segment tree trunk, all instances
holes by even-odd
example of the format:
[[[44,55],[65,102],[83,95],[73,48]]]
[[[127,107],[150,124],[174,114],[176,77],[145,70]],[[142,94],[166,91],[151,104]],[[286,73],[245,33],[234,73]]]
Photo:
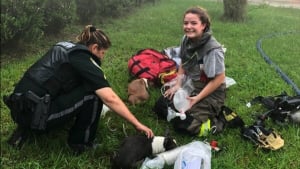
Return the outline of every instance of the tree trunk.
[[[246,16],[246,14],[247,0],[223,0],[224,8],[224,16],[223,14],[224,19],[229,20],[236,22],[244,21]]]

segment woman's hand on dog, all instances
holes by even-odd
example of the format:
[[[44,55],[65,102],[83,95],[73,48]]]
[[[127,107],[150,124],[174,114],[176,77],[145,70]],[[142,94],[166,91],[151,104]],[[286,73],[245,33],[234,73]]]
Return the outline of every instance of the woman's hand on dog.
[[[135,128],[143,133],[149,138],[155,137],[154,136],[154,134],[152,130],[146,126],[140,123],[139,124],[135,126]]]

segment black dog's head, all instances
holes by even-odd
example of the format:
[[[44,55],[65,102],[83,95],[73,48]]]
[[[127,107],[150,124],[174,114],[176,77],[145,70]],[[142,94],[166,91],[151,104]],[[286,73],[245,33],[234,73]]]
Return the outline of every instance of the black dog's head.
[[[164,142],[163,144],[166,150],[166,151],[176,148],[177,146],[176,140],[171,136],[169,128],[167,128],[165,132],[165,137]]]
[[[137,166],[140,161],[147,157],[149,157],[162,152],[170,150],[176,147],[177,147],[176,141],[170,136],[168,128],[164,136],[155,136],[152,138],[148,138],[144,135],[130,136],[126,137],[122,142],[118,150],[112,157],[112,168],[115,169],[122,169],[133,168]]]
[[[167,151],[173,149],[177,147],[177,143],[176,143],[175,139],[174,139],[170,137],[166,137],[163,144],[166,150]]]

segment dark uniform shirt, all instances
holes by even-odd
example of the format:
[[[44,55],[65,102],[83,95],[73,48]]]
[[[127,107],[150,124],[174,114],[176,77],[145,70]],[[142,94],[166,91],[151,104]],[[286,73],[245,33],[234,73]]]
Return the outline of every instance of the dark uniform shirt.
[[[88,90],[93,91],[106,87],[110,87],[109,82],[107,81],[103,71],[101,67],[100,68],[101,63],[98,59],[97,57],[86,54],[88,53],[82,52],[71,54],[73,55],[69,57],[70,61],[70,63],[75,71],[76,71],[81,78],[78,79],[85,81],[84,82],[84,83]]]
[[[30,90],[40,96],[44,96],[46,93],[51,94],[52,99],[61,94],[70,92],[74,89],[78,87],[83,85],[85,90],[88,92],[93,92],[99,89],[106,87],[111,87],[105,76],[103,71],[100,66],[101,66],[101,61],[95,56],[82,50],[75,50],[69,54],[69,62],[62,64],[58,70],[54,70],[53,76],[49,82],[46,82],[43,86],[36,83],[31,79],[26,76],[24,76],[16,86],[14,92],[17,93],[24,93]],[[58,83],[60,87],[55,87],[55,92],[49,91],[49,88],[53,88],[50,84],[54,83],[50,81],[54,79]]]

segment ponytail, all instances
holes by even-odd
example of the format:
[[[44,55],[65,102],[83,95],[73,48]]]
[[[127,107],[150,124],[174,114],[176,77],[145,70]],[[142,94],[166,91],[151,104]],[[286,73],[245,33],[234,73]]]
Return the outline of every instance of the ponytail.
[[[79,44],[82,44],[88,46],[92,44],[98,44],[100,48],[107,49],[111,46],[111,43],[107,35],[101,30],[96,28],[95,26],[91,25],[87,25],[81,33],[81,34],[77,36],[77,40]]]

